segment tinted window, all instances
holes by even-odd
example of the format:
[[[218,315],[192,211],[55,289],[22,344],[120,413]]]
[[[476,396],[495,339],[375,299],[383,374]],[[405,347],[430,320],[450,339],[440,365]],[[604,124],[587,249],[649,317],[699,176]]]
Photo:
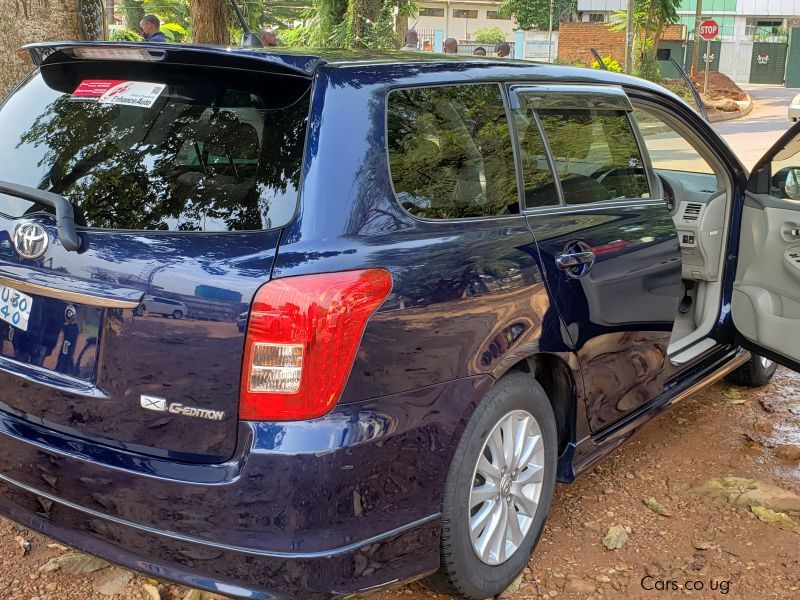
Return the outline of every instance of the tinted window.
[[[390,170],[395,190],[402,205],[414,215],[427,218],[449,219],[505,215],[519,212],[514,162],[509,127],[499,85],[480,85],[448,86],[399,90],[390,93],[388,104],[388,138]]]
[[[625,198],[639,198],[650,197],[649,188],[640,151],[626,112],[621,110],[559,109],[547,109],[537,111],[552,152],[567,205]]]
[[[89,227],[156,230],[217,231],[260,229],[284,225],[295,212],[308,108],[307,83],[296,84],[290,80],[279,88],[277,79],[186,67],[98,65],[47,66],[10,99],[0,113],[0,179],[58,193],[69,199],[76,208],[76,222]],[[152,106],[101,103],[99,95],[114,80],[150,82]],[[0,212],[16,217],[44,208],[29,202],[0,195]]]
[[[532,110],[529,110],[525,113],[518,113],[516,118],[522,168],[525,204],[526,208],[533,208],[551,205],[559,204],[558,196],[554,182],[554,177],[548,161],[542,137]]]

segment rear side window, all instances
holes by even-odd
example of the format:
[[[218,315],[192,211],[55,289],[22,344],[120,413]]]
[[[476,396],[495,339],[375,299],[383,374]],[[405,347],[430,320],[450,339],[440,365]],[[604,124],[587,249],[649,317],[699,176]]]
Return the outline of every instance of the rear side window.
[[[545,136],[549,143],[566,204],[580,204],[607,200],[651,197],[641,153],[626,111],[621,110],[565,109],[537,109]]]
[[[280,227],[295,214],[308,110],[308,84],[305,80],[257,74],[230,73],[219,69],[152,65],[76,64],[46,66],[9,99],[0,112],[0,179],[61,194],[74,204],[78,225],[108,229],[195,231],[233,231]],[[15,217],[47,209],[24,200],[0,195],[0,212]],[[121,84],[116,100],[102,94]]]
[[[388,150],[390,171],[395,191],[402,206],[412,214],[423,218],[448,219],[500,216],[519,213],[515,168],[509,126],[499,84],[475,84],[395,90],[390,92],[388,100]]]

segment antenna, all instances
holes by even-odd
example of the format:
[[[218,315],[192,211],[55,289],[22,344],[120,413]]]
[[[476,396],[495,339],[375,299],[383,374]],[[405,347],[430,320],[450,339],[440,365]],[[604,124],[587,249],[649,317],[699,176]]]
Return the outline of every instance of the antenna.
[[[237,0],[230,0],[232,7],[241,27],[243,31],[243,36],[240,45],[242,47],[263,47],[261,41],[256,34],[252,33],[236,1]]]

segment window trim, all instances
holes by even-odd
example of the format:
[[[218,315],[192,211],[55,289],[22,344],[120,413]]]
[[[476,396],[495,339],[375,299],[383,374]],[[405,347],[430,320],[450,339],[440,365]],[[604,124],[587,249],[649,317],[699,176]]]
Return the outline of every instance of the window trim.
[[[524,205],[521,201],[520,181],[521,173],[517,166],[517,155],[515,146],[514,127],[510,119],[511,107],[504,83],[496,80],[471,81],[425,83],[387,86],[383,91],[384,115],[383,123],[384,141],[384,159],[391,192],[396,205],[403,213],[417,222],[437,224],[451,224],[477,222],[485,222],[491,220],[504,220],[524,218]],[[422,217],[413,214],[402,205],[395,188],[390,166],[388,124],[389,106],[389,98],[392,92],[406,90],[451,87],[477,86],[478,85],[494,85],[498,87],[506,119],[509,129],[516,176],[517,198],[519,212],[515,214],[460,218],[439,219]]]
[[[539,85],[534,83],[526,84],[515,83],[507,86],[511,101],[510,105],[515,112],[523,111],[519,97],[534,91],[542,95],[576,94],[596,95],[617,100],[624,99],[625,107],[617,106],[599,107],[594,110],[620,111],[624,110],[642,160],[649,189],[650,197],[623,198],[573,204],[566,204],[560,178],[556,167],[550,144],[539,119],[538,108],[530,108],[544,145],[548,163],[555,182],[559,203],[548,206],[526,208],[524,201],[524,193],[521,199],[521,206],[524,214],[533,213],[538,214],[555,209],[571,209],[610,206],[636,204],[653,201],[659,203],[663,202],[663,188],[651,164],[643,139],[633,116],[634,105],[625,88],[615,85],[608,86],[573,84],[556,85],[548,84]],[[517,165],[520,177],[523,175],[521,160]],[[515,131],[517,124],[515,118],[513,124]],[[580,106],[577,110],[589,110]]]

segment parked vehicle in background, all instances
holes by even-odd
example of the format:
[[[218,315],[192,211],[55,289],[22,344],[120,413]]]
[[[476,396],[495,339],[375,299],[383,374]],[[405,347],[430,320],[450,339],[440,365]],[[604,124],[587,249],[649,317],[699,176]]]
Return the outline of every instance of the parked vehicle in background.
[[[788,117],[791,122],[798,122],[800,119],[800,94],[796,94],[792,100],[788,108]]]
[[[659,86],[617,73],[523,62],[407,53],[270,51],[186,46],[65,42],[29,46],[38,69],[0,107],[0,513],[76,547],[154,576],[236,597],[311,599],[355,595],[422,577],[433,590],[477,600],[498,594],[522,572],[541,534],[557,481],[568,483],[601,461],[654,415],[723,376],[752,387],[768,382],[778,362],[800,369],[800,213],[798,124],[758,163],[750,177],[726,144],[686,104]],[[188,320],[132,319],[142,309]],[[209,317],[237,314],[237,329]],[[177,309],[170,297],[185,298],[194,310]]]
[[[178,319],[188,315],[188,309],[185,303],[172,299],[154,296],[145,296],[140,306],[140,312],[151,315],[158,315],[167,316]]]
[[[246,328],[247,320],[248,316],[248,312],[242,312],[237,316],[236,320],[236,324],[239,332],[244,332]]]

